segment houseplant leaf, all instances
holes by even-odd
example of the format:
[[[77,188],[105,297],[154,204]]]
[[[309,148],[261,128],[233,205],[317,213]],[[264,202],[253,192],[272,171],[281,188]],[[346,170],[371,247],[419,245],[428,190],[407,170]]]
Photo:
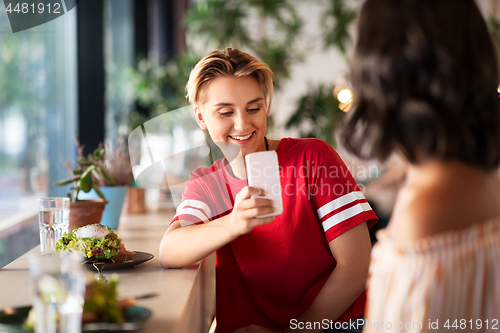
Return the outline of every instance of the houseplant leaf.
[[[93,169],[95,170],[92,170],[92,173],[97,180],[100,181],[101,179],[101,177],[97,171],[98,170]]]
[[[92,175],[92,171],[96,167],[92,166],[85,171],[81,177],[80,184],[80,189],[86,193],[90,192],[93,186]]]
[[[88,166],[92,165],[92,162],[87,159],[88,158],[83,157],[79,157],[75,162],[81,167]]]
[[[100,149],[95,149],[93,153],[94,162],[95,161],[101,160],[104,154],[105,149],[98,150]]]
[[[94,190],[98,195],[98,196],[104,200],[106,199],[104,195],[96,184],[93,184],[93,188]]]
[[[63,186],[71,183],[76,181],[80,179],[80,177],[73,177],[75,178],[68,179],[57,181],[53,183],[56,186]]]
[[[98,166],[105,181],[110,185],[114,185],[115,183],[113,178],[102,166],[98,165]]]

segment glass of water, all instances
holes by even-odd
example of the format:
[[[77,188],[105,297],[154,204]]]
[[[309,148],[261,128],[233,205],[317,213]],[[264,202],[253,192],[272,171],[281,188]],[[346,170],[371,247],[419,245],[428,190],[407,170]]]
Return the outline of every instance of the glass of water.
[[[39,216],[38,220],[39,222],[40,240],[41,250],[42,254],[53,253],[55,250],[55,245],[64,232],[68,232],[69,218],[69,212],[70,202],[69,198],[55,197],[44,198],[38,199],[39,207]]]
[[[31,253],[29,257],[31,285],[33,299],[34,319],[34,323],[35,333],[81,333],[82,315],[83,310],[86,276],[82,263],[81,257],[77,254],[73,253],[61,255],[55,254],[38,255]]]

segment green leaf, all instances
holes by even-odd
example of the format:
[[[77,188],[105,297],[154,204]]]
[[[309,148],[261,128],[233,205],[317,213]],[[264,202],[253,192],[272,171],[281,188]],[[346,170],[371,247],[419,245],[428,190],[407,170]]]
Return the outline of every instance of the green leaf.
[[[224,0],[209,0],[197,2],[191,6],[185,17],[186,22],[190,32],[207,38],[217,44],[222,46],[229,45],[237,46],[242,45],[248,45],[250,42],[249,31],[244,27],[243,22],[247,15],[247,6],[231,6]]]
[[[92,172],[92,170],[95,170],[95,165],[91,165],[91,166],[87,168],[81,177],[82,177],[82,178],[86,176]]]
[[[80,168],[76,169],[74,169],[73,172],[74,175],[81,175],[83,172],[84,171]]]
[[[88,166],[92,165],[92,162],[87,159],[88,158],[83,157],[79,157],[75,162],[81,167]]]
[[[80,185],[81,189],[82,190],[86,193],[90,192],[93,186],[92,176],[91,173],[95,168],[96,167],[92,166],[85,171],[81,177]]]
[[[105,169],[105,168],[99,165],[98,166],[103,176],[105,181],[110,185],[114,185],[115,183],[114,179],[113,178]]]
[[[97,171],[98,170],[93,169],[95,170],[92,170],[92,174],[94,175],[96,179],[100,181],[101,179],[101,177]]]
[[[94,190],[98,195],[98,196],[104,200],[106,199],[104,195],[96,184],[93,184],[93,188]]]
[[[334,47],[344,55],[346,54],[346,49],[348,45],[352,40],[349,31],[349,27],[356,17],[356,11],[348,8],[342,0],[329,0],[329,7],[323,13],[321,25],[323,27],[324,47],[326,49],[330,47]]]
[[[79,177],[74,177],[74,178],[62,180],[54,182],[53,185],[58,186],[62,186],[67,185],[71,183],[79,180],[81,178]]]
[[[307,93],[298,100],[296,110],[285,124],[285,128],[298,128],[300,137],[315,137],[323,140],[334,146],[335,142],[334,132],[335,126],[345,113],[340,110],[338,100],[334,97],[333,92],[335,87],[332,85],[321,85],[311,87]]]
[[[101,160],[104,153],[104,149],[100,150],[99,149],[95,149],[93,153],[94,162],[95,161]]]

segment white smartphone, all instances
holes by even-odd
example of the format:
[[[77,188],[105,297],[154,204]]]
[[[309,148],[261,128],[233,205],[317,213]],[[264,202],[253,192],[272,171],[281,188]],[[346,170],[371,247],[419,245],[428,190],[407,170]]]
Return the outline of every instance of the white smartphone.
[[[250,186],[264,189],[268,194],[267,196],[252,196],[252,198],[257,197],[267,198],[274,201],[275,212],[257,217],[260,218],[279,215],[283,212],[282,195],[280,180],[278,159],[276,151],[263,151],[249,154],[245,156],[246,167],[249,187]]]

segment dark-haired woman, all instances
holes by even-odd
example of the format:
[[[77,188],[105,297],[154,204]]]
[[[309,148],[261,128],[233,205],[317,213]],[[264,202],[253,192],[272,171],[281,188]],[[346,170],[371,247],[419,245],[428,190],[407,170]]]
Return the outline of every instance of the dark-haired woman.
[[[346,122],[340,138],[346,148],[361,157],[384,160],[394,152],[403,155],[410,164],[405,183],[399,194],[388,228],[379,233],[379,242],[372,252],[365,330],[369,332],[434,332],[438,331],[485,332],[500,328],[500,184],[497,172],[500,161],[500,116],[498,94],[498,69],[493,46],[485,23],[473,0],[367,0],[361,12],[358,25],[359,35],[352,64],[352,78],[356,105]]]

